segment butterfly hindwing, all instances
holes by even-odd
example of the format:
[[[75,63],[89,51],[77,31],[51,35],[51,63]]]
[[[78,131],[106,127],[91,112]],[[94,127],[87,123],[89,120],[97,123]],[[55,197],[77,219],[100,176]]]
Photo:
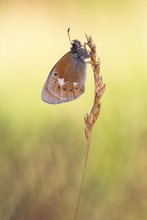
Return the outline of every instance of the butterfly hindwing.
[[[69,51],[68,53],[63,56],[53,68],[50,73],[47,79],[42,92],[42,98],[45,102],[53,104],[57,104],[70,101],[75,99],[79,97],[84,91],[85,75],[85,66],[84,62],[82,68],[81,65],[79,66],[74,57]]]

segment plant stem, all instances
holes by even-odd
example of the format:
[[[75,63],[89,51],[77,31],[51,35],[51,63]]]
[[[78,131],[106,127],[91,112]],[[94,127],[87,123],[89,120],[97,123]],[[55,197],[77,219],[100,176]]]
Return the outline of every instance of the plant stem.
[[[80,188],[78,197],[77,204],[75,212],[74,220],[77,220],[79,208],[81,196],[82,194],[84,182],[86,171],[87,164],[89,152],[91,139],[91,136],[90,136],[87,142],[86,156],[85,157],[84,166],[82,176]]]
[[[93,41],[91,36],[87,36],[86,34],[87,41],[87,45],[89,46],[91,54],[91,63],[94,75],[95,89],[95,93],[93,106],[90,113],[88,115],[88,112],[84,118],[86,127],[85,129],[85,133],[87,141],[87,146],[85,160],[84,167],[82,175],[81,183],[78,197],[77,204],[75,212],[74,220],[77,220],[80,202],[81,197],[83,189],[84,182],[86,171],[88,156],[89,154],[90,144],[92,129],[99,115],[101,106],[100,102],[100,98],[101,98],[105,90],[105,85],[103,82],[102,77],[100,77],[100,61],[99,59],[97,60],[96,46]]]

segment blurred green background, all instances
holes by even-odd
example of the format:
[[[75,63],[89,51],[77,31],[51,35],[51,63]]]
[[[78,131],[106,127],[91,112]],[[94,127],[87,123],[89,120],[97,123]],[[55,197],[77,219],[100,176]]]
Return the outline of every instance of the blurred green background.
[[[93,130],[91,145],[84,188],[80,206],[78,219],[85,220],[147,220],[147,125],[146,121],[147,115],[147,104],[145,96],[147,95],[147,15],[146,11],[147,5],[145,0],[130,0],[118,1],[110,0],[102,1],[66,0],[60,1],[34,0],[0,0],[0,7],[0,220],[68,220],[73,219],[81,178],[86,149],[86,143],[84,133],[84,115],[90,111],[93,101],[93,74],[90,65],[87,70],[86,92],[79,99],[62,105],[49,105],[43,102],[40,97],[42,88],[50,70],[57,61],[62,56],[69,50],[70,46],[66,31],[71,26],[71,38],[85,41],[85,33],[92,35],[97,46],[97,50],[101,60],[101,70],[107,89],[102,99],[102,108],[100,116]]]

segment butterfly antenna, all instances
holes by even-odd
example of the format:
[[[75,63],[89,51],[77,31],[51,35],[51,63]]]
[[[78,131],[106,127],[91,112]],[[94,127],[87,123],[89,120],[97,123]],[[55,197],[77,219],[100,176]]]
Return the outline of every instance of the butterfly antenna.
[[[70,28],[68,28],[67,32],[70,43],[72,44],[71,37],[70,39],[70,34],[69,31],[70,33]]]

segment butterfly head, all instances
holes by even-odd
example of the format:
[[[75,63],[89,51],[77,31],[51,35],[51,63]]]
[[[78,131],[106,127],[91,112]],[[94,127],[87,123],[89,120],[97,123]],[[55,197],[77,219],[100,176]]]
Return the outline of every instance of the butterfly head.
[[[71,44],[72,44],[72,48],[77,49],[82,47],[81,42],[78,40],[73,40]]]
[[[84,49],[80,41],[78,40],[74,40],[70,43],[72,44],[71,51],[74,55],[78,56],[80,59],[84,60],[90,56],[88,51],[87,51],[85,47]]]

